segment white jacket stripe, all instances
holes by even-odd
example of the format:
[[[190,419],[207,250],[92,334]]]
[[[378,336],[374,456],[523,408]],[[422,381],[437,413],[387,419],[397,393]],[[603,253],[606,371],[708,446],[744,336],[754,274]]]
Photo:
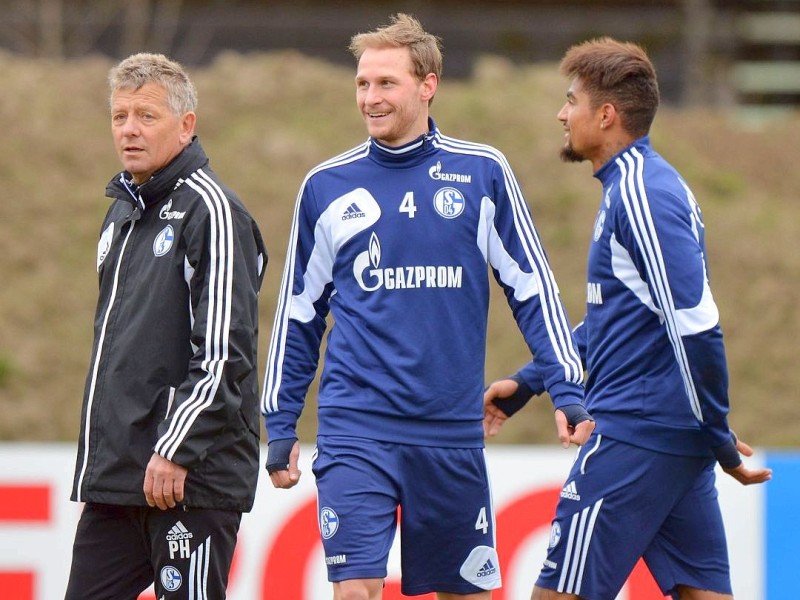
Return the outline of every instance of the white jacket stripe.
[[[527,257],[539,282],[540,298],[545,324],[556,356],[564,368],[565,379],[574,383],[582,383],[583,368],[578,354],[574,346],[570,329],[559,298],[558,288],[532,221],[519,185],[505,157],[495,149],[489,146],[456,140],[437,133],[434,145],[452,152],[487,157],[496,161],[503,170],[507,194],[510,198],[515,225]]]
[[[210,254],[208,294],[208,308],[206,323],[204,357],[200,365],[207,373],[196,384],[188,398],[177,407],[167,431],[156,443],[155,448],[157,453],[171,460],[197,418],[213,401],[220,383],[224,364],[228,357],[228,346],[230,325],[233,267],[233,236],[230,204],[222,189],[203,170],[198,170],[185,182],[200,195],[209,210],[210,218]]]
[[[128,241],[135,227],[135,221],[131,221],[131,225],[122,244],[116,266],[111,294],[109,298],[97,346],[95,359],[92,368],[90,388],[88,393],[84,431],[82,464],[76,488],[77,495],[76,499],[79,503],[83,501],[81,493],[84,479],[89,460],[92,414],[99,368],[102,356],[109,317],[114,306],[118,288],[120,270]]]
[[[632,148],[616,160],[621,171],[620,192],[634,236],[642,254],[649,279],[657,301],[663,315],[668,337],[671,343],[693,413],[699,421],[704,420],[689,366],[688,358],[680,333],[678,316],[670,287],[663,255],[653,220],[649,203],[643,180],[644,157],[636,148]]]

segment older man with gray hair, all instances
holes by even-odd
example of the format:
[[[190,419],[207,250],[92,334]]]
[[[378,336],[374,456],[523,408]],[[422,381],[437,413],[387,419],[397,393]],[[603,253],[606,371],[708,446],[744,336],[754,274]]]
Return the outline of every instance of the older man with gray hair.
[[[158,598],[224,598],[242,512],[252,507],[258,474],[259,452],[258,392],[255,372],[257,341],[257,299],[267,261],[259,228],[235,194],[217,179],[195,134],[197,94],[193,84],[180,64],[158,54],[136,54],[120,62],[109,74],[112,136],[123,170],[112,179],[105,191],[112,202],[100,229],[97,257],[99,296],[94,326],[95,333],[85,390],[72,500],[85,503],[76,533],[66,599],[135,598],[153,582]]]

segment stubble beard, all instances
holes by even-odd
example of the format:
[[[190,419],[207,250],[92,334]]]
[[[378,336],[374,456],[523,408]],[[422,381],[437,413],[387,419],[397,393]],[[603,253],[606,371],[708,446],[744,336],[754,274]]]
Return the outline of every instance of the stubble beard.
[[[575,150],[569,142],[561,148],[560,153],[561,160],[564,162],[581,162],[587,159],[582,155]]]

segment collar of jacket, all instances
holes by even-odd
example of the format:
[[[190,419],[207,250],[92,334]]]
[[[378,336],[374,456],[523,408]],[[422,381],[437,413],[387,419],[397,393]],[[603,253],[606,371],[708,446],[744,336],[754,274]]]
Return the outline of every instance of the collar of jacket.
[[[370,138],[370,155],[375,161],[390,167],[401,165],[405,167],[422,161],[435,150],[433,143],[434,138],[439,134],[433,119],[428,119],[429,131],[410,142],[398,147],[389,147],[382,144],[374,138]]]
[[[634,147],[643,154],[647,154],[652,150],[649,134],[635,140],[630,144],[609,159],[598,171],[594,173],[594,177],[601,181],[605,186],[619,171],[619,167],[617,164],[617,160]]]
[[[125,171],[118,174],[109,182],[106,192],[107,196],[113,198],[123,197],[133,202],[132,192],[136,194],[136,199],[146,207],[158,203],[169,195],[187,176],[208,163],[208,159],[196,135],[192,140],[171,162],[161,169],[155,172],[149,180],[138,186],[133,186],[131,175]],[[128,182],[128,186],[123,182]]]

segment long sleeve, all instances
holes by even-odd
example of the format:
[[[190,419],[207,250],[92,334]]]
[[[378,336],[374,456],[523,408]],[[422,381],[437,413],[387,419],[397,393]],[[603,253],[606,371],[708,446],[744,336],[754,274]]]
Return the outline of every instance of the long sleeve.
[[[186,229],[184,275],[190,290],[191,316],[191,356],[185,380],[175,391],[174,400],[166,418],[159,427],[155,451],[166,458],[188,467],[203,459],[221,431],[240,426],[242,417],[249,421],[249,416],[240,417],[243,379],[253,372],[256,360],[258,317],[257,300],[267,256],[260,235],[250,217],[231,203],[222,188],[209,177],[187,181],[208,209],[199,213],[196,221]]]
[[[261,406],[265,419],[269,441],[296,437],[296,423],[304,407],[306,393],[318,367],[321,340],[326,328],[326,317],[329,311],[329,299],[332,289],[332,256],[311,191],[310,183],[305,181],[297,200],[270,344]]]
[[[583,396],[582,382],[583,368],[571,333],[571,329],[561,300],[556,282],[529,211],[516,180],[505,162],[500,162],[503,167],[497,177],[497,199],[494,204],[489,237],[489,260],[498,283],[503,287],[509,305],[531,351],[536,358],[536,367],[545,387],[552,397],[556,407],[581,401]]]
[[[712,448],[728,443],[731,437],[727,422],[728,407],[727,368],[718,311],[710,290],[705,257],[704,227],[699,208],[689,188],[680,179],[678,184],[670,187],[654,184],[647,187],[630,185],[620,205],[625,213],[619,217],[619,242],[628,252],[641,280],[646,283],[648,295],[652,300],[652,309],[659,317],[671,347],[683,385],[686,401]],[[625,179],[627,169],[635,169],[632,161],[625,163],[618,159]]]
[[[515,375],[521,378],[530,389],[533,395],[540,395],[546,391],[543,375],[534,358],[520,368]],[[572,331],[576,349],[583,362],[586,350],[586,340],[584,324],[582,320]],[[573,404],[577,402],[569,395],[563,398],[553,399],[555,409],[569,404]]]

